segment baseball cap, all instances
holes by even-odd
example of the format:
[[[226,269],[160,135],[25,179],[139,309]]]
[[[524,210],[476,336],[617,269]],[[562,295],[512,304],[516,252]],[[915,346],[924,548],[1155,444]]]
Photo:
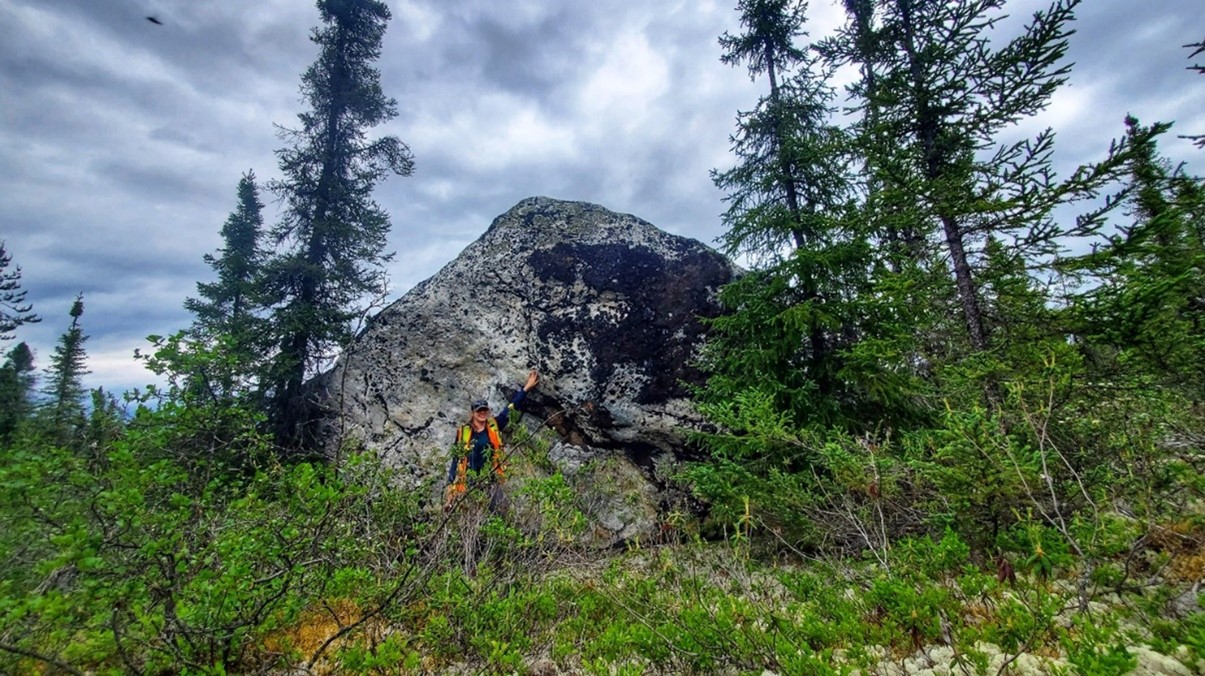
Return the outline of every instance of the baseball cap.
[[[479,399],[472,402],[471,410],[475,411],[483,409],[488,409],[489,405],[488,401],[484,399]]]

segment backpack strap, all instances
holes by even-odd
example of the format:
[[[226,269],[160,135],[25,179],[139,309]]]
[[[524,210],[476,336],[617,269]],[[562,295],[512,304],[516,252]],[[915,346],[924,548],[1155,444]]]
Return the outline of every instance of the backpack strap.
[[[471,438],[471,430],[469,425],[463,425],[458,431],[449,468],[448,483],[445,490],[445,504],[450,505],[455,498],[464,494],[467,488],[468,451]]]
[[[499,427],[495,418],[491,417],[488,422],[487,427],[493,452],[491,454],[492,467],[499,483],[505,482],[505,464],[503,456],[503,444]]]
[[[494,450],[499,450],[504,446],[500,435],[500,430],[495,417],[490,417],[487,424],[490,443]]]

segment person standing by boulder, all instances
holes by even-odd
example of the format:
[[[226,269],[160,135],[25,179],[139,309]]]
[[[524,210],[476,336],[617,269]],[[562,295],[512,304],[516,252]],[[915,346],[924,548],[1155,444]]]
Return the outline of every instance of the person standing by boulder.
[[[511,412],[517,410],[527,395],[539,383],[539,373],[532,368],[524,385],[514,395],[504,410],[494,416],[487,400],[479,399],[472,403],[470,417],[467,423],[458,428],[449,465],[445,493],[445,506],[450,507],[456,498],[466,492],[470,480],[489,475],[485,470],[488,465],[494,481],[489,481],[490,506],[493,511],[500,511],[504,505],[504,498],[499,485],[505,481],[504,450],[501,433],[509,425]]]

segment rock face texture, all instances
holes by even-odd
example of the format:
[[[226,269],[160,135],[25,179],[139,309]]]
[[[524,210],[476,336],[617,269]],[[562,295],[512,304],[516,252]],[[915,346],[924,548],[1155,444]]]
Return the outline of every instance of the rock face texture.
[[[699,424],[683,383],[701,383],[701,375],[691,365],[705,331],[699,319],[719,313],[714,293],[737,273],[730,261],[698,242],[666,233],[639,219],[584,203],[529,197],[495,220],[486,232],[443,269],[377,315],[318,385],[330,414],[324,428],[329,447],[349,438],[358,440],[419,482],[443,473],[456,428],[467,420],[470,401],[486,397],[498,412],[533,367],[544,377],[525,405],[524,425],[555,428],[559,439],[548,456],[570,476],[593,477],[599,465],[620,466],[625,486],[642,476],[644,483],[613,498],[630,506],[625,515],[597,514],[605,529],[621,539],[638,533],[654,506],[659,467],[684,449],[681,430]]]

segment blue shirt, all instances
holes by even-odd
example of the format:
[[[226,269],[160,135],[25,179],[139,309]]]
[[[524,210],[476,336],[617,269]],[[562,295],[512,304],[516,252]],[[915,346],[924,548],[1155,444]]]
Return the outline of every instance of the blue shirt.
[[[468,467],[469,471],[478,472],[485,466],[492,455],[493,448],[490,442],[488,424],[479,432],[470,427],[471,435],[469,440]],[[509,422],[509,415],[512,409],[516,409],[525,399],[526,392],[521,387],[512,398],[510,403],[504,410],[494,417],[499,431],[505,430]],[[456,479],[457,466],[463,450],[460,443],[460,428],[458,428],[455,442],[453,456],[449,466],[447,482],[452,484]]]

